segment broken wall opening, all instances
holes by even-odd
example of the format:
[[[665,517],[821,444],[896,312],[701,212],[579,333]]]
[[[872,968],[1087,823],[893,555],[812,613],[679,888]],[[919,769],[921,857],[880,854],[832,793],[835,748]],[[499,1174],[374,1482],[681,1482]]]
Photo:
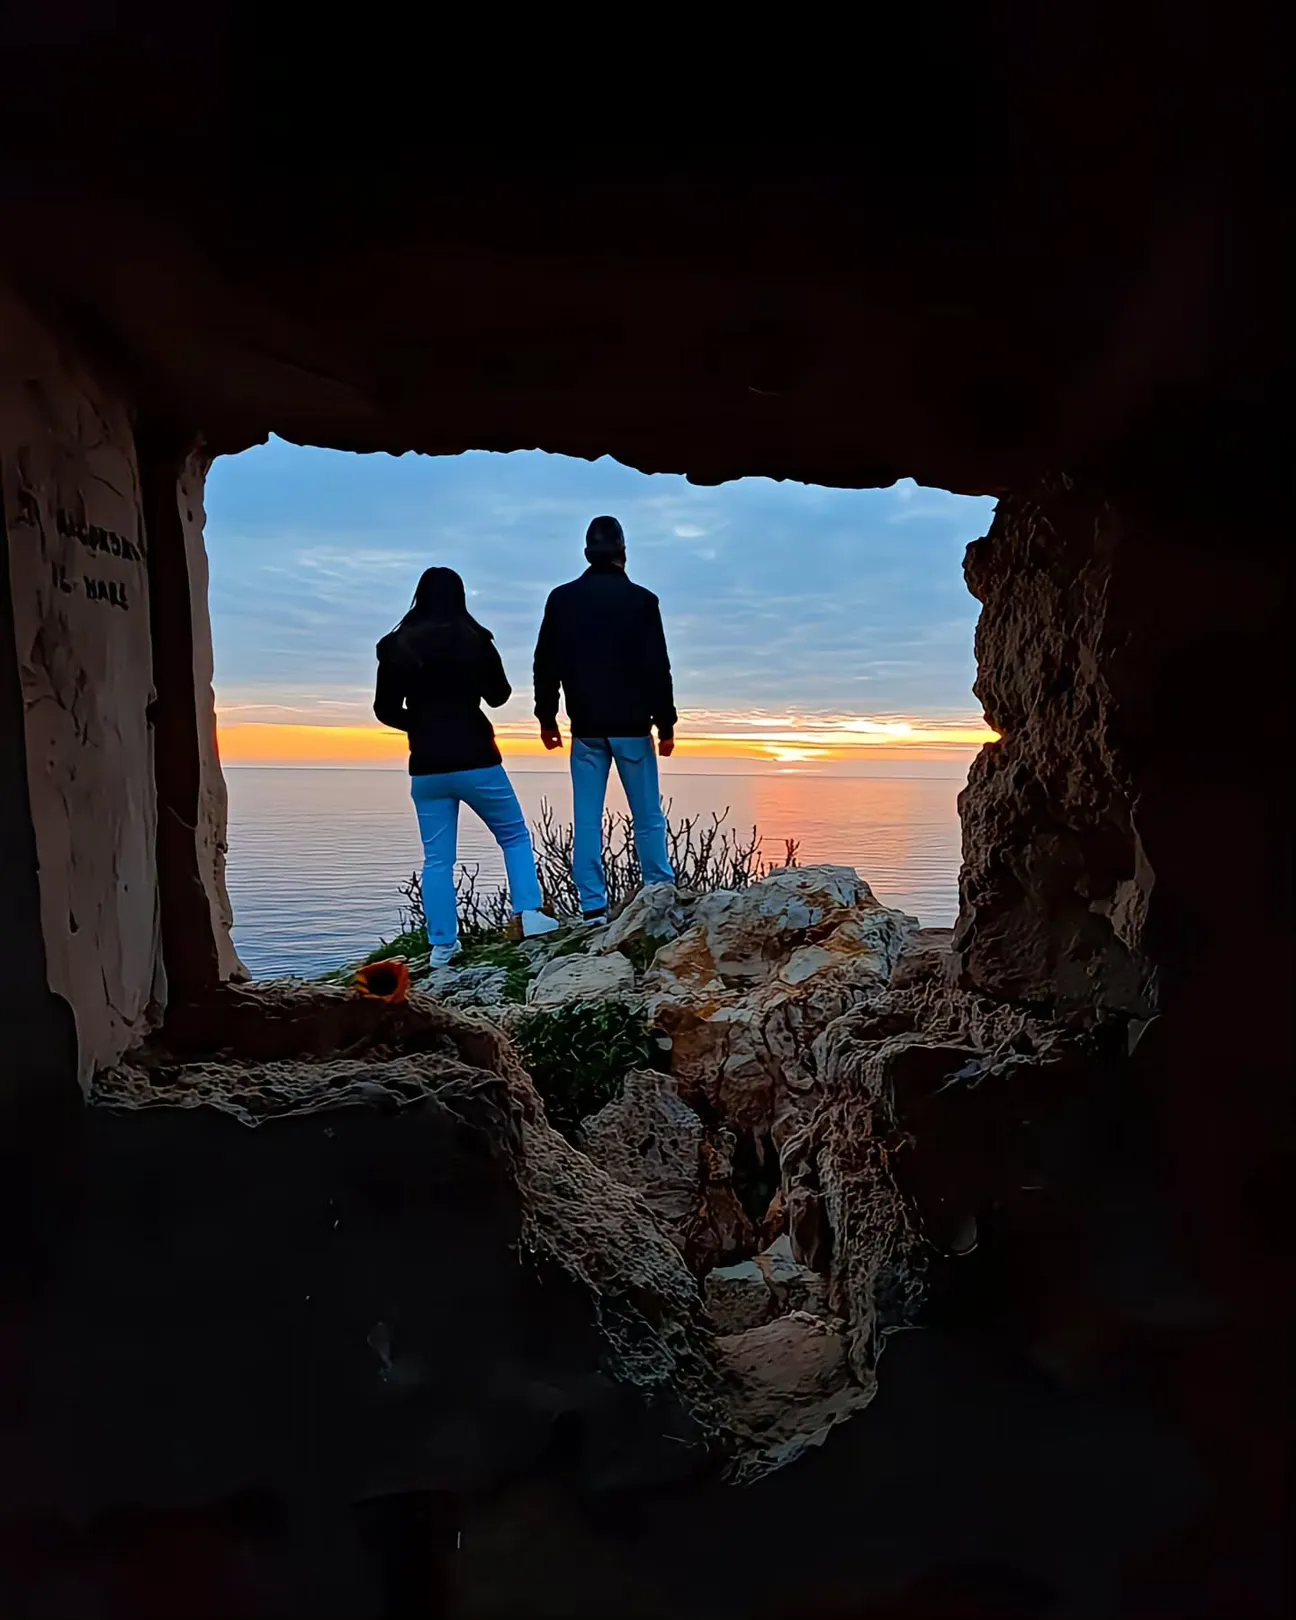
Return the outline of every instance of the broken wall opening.
[[[43,605],[24,633],[29,715],[74,713],[75,697],[43,699],[31,651],[60,668],[59,604],[73,604],[95,637],[112,628],[102,654],[132,687],[128,724],[114,714],[99,745],[74,717],[68,724],[88,748],[55,797],[81,793],[114,841],[81,900],[55,896],[54,873],[73,862],[47,843],[45,921],[57,984],[73,1003],[86,996],[83,1073],[155,1022],[169,994],[200,995],[236,971],[223,875],[224,792],[214,734],[202,503],[206,457],[143,421],[113,429],[111,397],[89,381],[43,389],[36,373],[75,378],[75,365],[16,308],[13,327],[44,348],[39,359],[17,358],[16,375],[27,373],[27,426],[15,419],[15,443],[47,431],[63,410],[57,477],[73,481],[42,519],[51,554],[23,538],[39,476],[20,455],[8,463],[7,514],[21,541],[16,561]],[[1007,740],[984,754],[964,801],[965,851],[959,950],[966,983],[1023,1000],[1114,1007],[1145,1018],[1155,1007],[1155,989],[1143,944],[1155,867],[1132,807],[1158,802],[1139,779],[1138,749],[1151,741],[1138,692],[1185,655],[1205,626],[1149,613],[1144,595],[1156,544],[1130,516],[1062,482],[1003,503],[990,536],[972,550],[969,580],[982,599],[980,695]],[[86,966],[100,934],[131,955],[120,984]],[[1216,595],[1200,574],[1209,552],[1198,547],[1195,576],[1181,581],[1204,617]],[[57,765],[46,742],[31,745],[36,792]],[[100,689],[68,667],[68,691]],[[1230,582],[1223,597],[1240,614],[1250,609]],[[155,843],[161,879],[155,893],[150,848]],[[84,920],[106,906],[104,926]],[[118,515],[99,504],[125,501]]]
[[[547,591],[583,569],[583,527],[595,511],[617,511],[629,534],[631,575],[661,595],[682,715],[676,753],[661,772],[674,823],[723,813],[735,840],[762,833],[761,859],[777,865],[790,837],[803,861],[856,865],[881,897],[935,926],[955,922],[958,845],[954,795],[985,732],[971,691],[974,603],[960,577],[964,546],[988,527],[992,506],[903,483],[890,491],[829,490],[757,479],[701,488],[681,478],[539,454],[360,458],[273,442],[213,465],[206,495],[223,760],[248,822],[245,857],[235,848],[233,890],[245,896],[243,958],[256,973],[335,971],[398,933],[398,887],[422,861],[403,775],[405,738],[372,722],[374,644],[401,615],[423,566],[437,561],[462,572],[473,612],[492,630],[515,691],[491,716],[528,821],[536,828],[544,801],[570,823],[567,755],[542,752],[532,711],[530,660]],[[468,812],[460,818],[460,853],[488,894],[504,877],[494,844]],[[614,772],[608,804],[625,809]]]
[[[1263,1360],[1275,1343],[1257,1324],[1282,1290],[1273,1227],[1276,1141],[1287,1077],[1273,1020],[1220,1012],[1222,996],[1239,981],[1239,941],[1246,942],[1247,995],[1257,1009],[1282,1005],[1291,969],[1283,786],[1255,696],[1282,681],[1283,562],[1262,527],[1258,492],[1239,479],[1236,453],[1214,461],[1206,423],[1231,420],[1227,400],[1202,413],[1191,391],[1168,415],[1123,437],[1120,456],[1095,432],[1087,476],[1035,488],[1039,454],[1023,451],[1010,505],[1023,526],[1002,535],[1009,555],[1021,544],[1052,629],[1041,639],[1038,616],[1018,614],[1006,572],[986,571],[1002,633],[1002,691],[987,699],[1003,709],[1007,736],[1024,740],[986,784],[985,841],[961,952],[973,983],[1048,1000],[1059,983],[1084,1007],[1109,992],[1124,1006],[1145,984],[1129,949],[1139,938],[1158,970],[1163,1022],[1149,1026],[1135,1051],[1137,1086],[1159,1122],[1150,1132],[1167,1159],[1179,1225],[1217,1285],[1205,1326],[1168,1330],[1199,1374],[1193,1419],[1248,1478],[1238,1447],[1239,1416],[1262,1419]],[[198,835],[203,787],[201,706],[193,689],[194,598],[168,589],[167,618],[189,626],[166,660],[167,750],[177,770],[159,790],[180,851],[173,892],[158,907],[178,985],[190,949],[196,987],[220,969]],[[83,828],[120,819],[116,794],[138,780],[136,747],[148,728],[148,701],[132,693],[130,737],[86,753],[79,787],[105,770],[105,791],[80,813]],[[168,490],[178,491],[192,436],[151,437],[145,419],[135,429],[141,491],[153,488],[156,516],[144,532],[167,532]],[[1036,707],[1010,677],[1056,631],[1058,649],[1073,648],[1081,680],[1076,702],[1056,688]],[[1229,850],[1233,881],[1228,907],[1202,872],[1203,828]],[[968,478],[1005,477],[991,436],[964,464]],[[89,980],[74,987],[106,1021],[113,994]],[[1104,733],[1098,749],[1076,744],[1085,706]],[[825,457],[849,477],[851,446],[839,437]],[[1031,860],[1034,827],[1050,823],[1047,861]],[[44,924],[14,937],[24,952],[45,936]],[[778,434],[769,433],[758,452],[779,464]],[[1101,1143],[1086,1161],[1095,1176],[1108,1167]],[[134,611],[124,608],[96,594],[91,606],[106,613]],[[101,872],[102,889],[117,905],[117,884]],[[125,535],[98,515],[86,525]],[[59,824],[40,812],[38,830]]]

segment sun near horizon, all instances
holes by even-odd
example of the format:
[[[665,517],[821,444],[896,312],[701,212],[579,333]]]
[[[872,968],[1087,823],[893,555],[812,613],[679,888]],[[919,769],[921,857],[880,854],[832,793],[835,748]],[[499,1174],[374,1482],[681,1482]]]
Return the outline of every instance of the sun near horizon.
[[[691,761],[730,761],[810,767],[872,762],[957,758],[999,738],[982,720],[887,719],[880,722],[854,717],[819,720],[790,719],[784,724],[758,724],[735,716],[731,725],[690,735],[685,717],[681,719],[675,758]],[[225,765],[371,767],[403,767],[408,756],[405,735],[374,723],[365,725],[218,720],[217,735],[220,758]],[[563,755],[546,753],[535,731],[512,722],[495,728],[501,752],[508,759],[559,761]]]

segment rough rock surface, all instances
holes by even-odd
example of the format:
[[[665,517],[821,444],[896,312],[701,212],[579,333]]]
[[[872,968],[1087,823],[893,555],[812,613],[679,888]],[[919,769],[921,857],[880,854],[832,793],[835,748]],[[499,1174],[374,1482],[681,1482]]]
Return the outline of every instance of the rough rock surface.
[[[536,1008],[553,1008],[570,1002],[625,998],[635,995],[635,972],[629,960],[618,953],[607,956],[569,955],[549,961],[528,987],[527,996],[528,1004]]]
[[[721,1335],[738,1334],[763,1324],[775,1314],[774,1302],[765,1272],[753,1259],[733,1265],[715,1268],[708,1273],[704,1282],[704,1296],[707,1315]]]
[[[974,1243],[976,1211],[1017,1192],[1030,1175],[1020,1142],[1031,1118],[1054,1116],[1086,1063],[1086,1039],[1056,1024],[976,996],[952,991],[938,980],[908,992],[880,990],[829,1027],[815,1044],[819,1097],[812,1117],[784,1146],[781,1163],[789,1245],[794,1258],[828,1278],[827,1305],[848,1323],[850,1358],[858,1377],[868,1377],[884,1332],[909,1322],[922,1296],[928,1259],[937,1252],[958,1253]]]
[[[735,1144],[733,1133],[721,1128],[704,1137],[701,1152],[702,1174],[702,1195],[699,1207],[684,1229],[684,1253],[692,1271],[700,1277],[717,1265],[749,1256],[757,1245],[755,1229],[733,1185],[733,1156]]]
[[[828,1308],[828,1280],[798,1261],[793,1253],[790,1236],[784,1232],[768,1248],[755,1256],[754,1262],[766,1281],[777,1314],[799,1310],[814,1315],[826,1315]]]
[[[582,1151],[617,1181],[638,1191],[652,1210],[672,1232],[679,1232],[697,1211],[701,1193],[700,1151],[703,1131],[701,1118],[680,1098],[671,1077],[652,1070],[633,1070],[627,1075],[622,1095],[582,1123]]]
[[[736,1381],[735,1414],[749,1441],[734,1474],[745,1479],[793,1460],[808,1447],[821,1443],[833,1427],[869,1403],[875,1390],[871,1377],[859,1382],[852,1375],[846,1339],[837,1326],[803,1313],[794,1313],[737,1334],[719,1337],[716,1346],[722,1362]]]
[[[475,1005],[464,1010],[490,1024],[512,1038],[533,1010],[524,1003],[505,1001]]]
[[[193,830],[196,875],[207,904],[212,956],[220,979],[246,980],[249,976],[232,942],[233,912],[226,881],[228,846],[228,793],[219,758],[214,690],[214,659],[210,627],[209,570],[204,538],[205,519],[204,486],[211,459],[201,450],[185,459],[176,483],[175,496],[178,525],[183,538],[190,648],[193,674],[193,721],[197,760],[197,813]]]
[[[867,1376],[876,1358],[884,1329],[905,1324],[921,1298],[921,1237],[890,1168],[890,1155],[899,1142],[886,1084],[890,1076],[891,1043],[883,1042],[876,1056],[871,1042],[859,1047],[850,1041],[849,1016],[833,1027],[824,1038],[823,1073],[825,1097],[808,1126],[787,1143],[782,1160],[792,1254],[810,1267],[830,1272],[829,1302],[848,1323],[851,1362],[859,1376]],[[944,1058],[928,1058],[929,1049],[917,1042],[924,1059],[941,1068]]]
[[[360,1386],[338,1384],[333,1422],[355,1430],[349,1489],[476,1488],[517,1464],[518,1447],[540,1449],[556,1415],[568,1410],[589,1428],[589,1465],[601,1488],[693,1467],[731,1433],[696,1283],[640,1195],[615,1181],[549,1127],[538,1098],[506,1040],[474,1016],[446,1009],[417,992],[395,1009],[333,992],[289,986],[233,988],[178,1027],[182,1053],[155,1045],[97,1078],[92,1115],[115,1140],[128,1127],[143,1151],[158,1138],[175,1146],[175,1175],[150,1195],[173,1245],[198,1241],[185,1234],[207,1217],[208,1181],[233,1175],[228,1154],[243,1155],[242,1201],[256,1207],[261,1251],[292,1284],[279,1309],[328,1314],[345,1257],[347,1288],[364,1296],[348,1329],[333,1323],[328,1343],[352,1344]],[[291,1329],[243,1302],[219,1334],[203,1314],[223,1313],[232,1284],[199,1255],[189,1278],[191,1322],[167,1341],[186,1367],[189,1332],[213,1337],[207,1360],[234,1334],[231,1380],[259,1379],[268,1395]],[[117,1459],[106,1450],[80,1488],[109,1500],[136,1482],[184,1477],[215,1493],[229,1448],[199,1424],[192,1456],[168,1462],[149,1445]],[[113,1338],[94,1352],[105,1368],[130,1355],[158,1381],[146,1343],[153,1314],[127,1297]],[[483,1253],[459,1266],[445,1251],[447,1233],[478,1222]],[[221,1168],[199,1172],[184,1194],[184,1144],[212,1143]],[[144,1421],[158,1399],[135,1379],[120,1394]],[[290,1410],[266,1425],[266,1444],[293,1447]],[[245,1236],[241,1226],[220,1249],[236,1273]],[[516,1337],[528,1320],[534,1364],[517,1364]],[[333,1162],[356,1166],[336,1192],[328,1192]],[[130,1199],[114,1218],[117,1243],[134,1217]],[[300,1226],[321,1249],[299,1259]],[[222,1051],[200,1050],[212,1028],[223,1032]],[[260,1457],[249,1432],[229,1444]],[[365,1427],[365,1402],[378,1403],[372,1436]],[[490,1336],[489,1354],[473,1347],[479,1332]],[[261,1395],[248,1406],[254,1429]]]
[[[651,1019],[672,1038],[672,1069],[686,1098],[695,1095],[730,1126],[779,1143],[806,1111],[807,1093],[815,1086],[810,1050],[815,1037],[870,989],[886,984],[915,920],[877,903],[867,884],[850,868],[824,866],[781,870],[745,890],[704,895],[697,903],[689,929],[659,952],[645,980]]]
[[[927,983],[952,983],[958,964],[951,949],[955,930],[948,928],[916,928],[908,937],[891,974],[890,985],[897,990],[912,989]]]
[[[1128,541],[1118,513],[1059,488],[1001,502],[987,537],[969,546],[964,566],[968,587],[984,606],[976,629],[977,694],[1001,741],[979,752],[959,801],[963,841],[959,922],[955,940],[964,984],[983,992],[1015,1000],[1102,1007],[1145,1016],[1155,1008],[1155,989],[1142,941],[1154,876],[1136,825],[1137,790],[1124,738],[1129,732],[1122,682],[1129,680],[1128,619],[1122,612],[1121,572]]]
[[[504,1005],[508,973],[507,968],[485,965],[431,969],[420,982],[420,987],[436,997],[446,1005],[464,1009],[487,1008]]]
[[[789,1237],[784,1233],[766,1250],[736,1265],[716,1268],[704,1279],[704,1296],[708,1315],[721,1333],[739,1333],[775,1317],[798,1311],[823,1318],[828,1315],[828,1279],[796,1260]]]
[[[614,951],[651,953],[681,933],[686,925],[686,916],[674,884],[661,883],[646,886],[633,897],[620,914],[600,936],[594,948],[602,955]]]

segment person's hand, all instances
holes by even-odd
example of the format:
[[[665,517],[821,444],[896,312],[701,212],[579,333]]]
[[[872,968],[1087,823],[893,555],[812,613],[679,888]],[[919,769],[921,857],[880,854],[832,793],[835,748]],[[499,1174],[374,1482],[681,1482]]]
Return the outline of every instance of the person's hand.
[[[562,739],[561,734],[557,726],[550,727],[542,725],[540,734],[542,742],[546,750],[551,751],[560,749],[562,745]]]
[[[658,744],[658,752],[661,757],[670,757],[673,753],[675,746],[675,741],[673,733],[665,736],[659,735]]]

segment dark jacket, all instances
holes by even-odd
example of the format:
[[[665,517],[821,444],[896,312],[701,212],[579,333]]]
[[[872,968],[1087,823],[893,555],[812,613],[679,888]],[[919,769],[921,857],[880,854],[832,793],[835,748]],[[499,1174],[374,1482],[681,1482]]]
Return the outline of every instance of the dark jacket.
[[[377,644],[378,668],[374,712],[380,723],[408,732],[410,748],[409,770],[412,777],[494,766],[502,763],[491,723],[479,706],[482,700],[496,709],[508,700],[511,689],[490,633],[470,622],[469,626],[430,624],[393,632]]]
[[[573,737],[645,737],[655,725],[660,738],[672,737],[676,721],[671,672],[658,600],[650,591],[631,582],[619,566],[590,567],[581,577],[554,590],[548,599],[534,657],[535,713],[542,726],[556,727],[560,685]]]

